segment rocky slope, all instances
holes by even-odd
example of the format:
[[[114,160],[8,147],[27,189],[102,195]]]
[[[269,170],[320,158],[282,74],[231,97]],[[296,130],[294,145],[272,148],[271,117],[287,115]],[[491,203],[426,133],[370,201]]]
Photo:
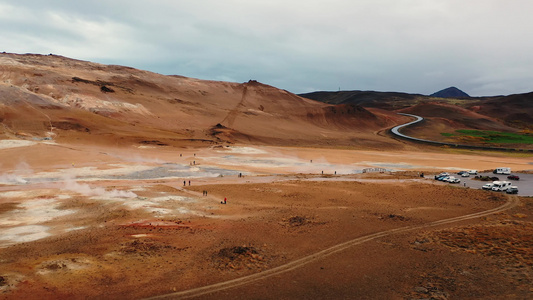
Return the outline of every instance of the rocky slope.
[[[336,106],[306,99],[286,91],[251,80],[245,83],[222,82],[201,80],[179,76],[167,76],[126,67],[93,63],[52,55],[21,55],[0,53],[0,109],[1,133],[3,137],[18,137],[38,139],[48,138],[103,143],[156,143],[166,145],[183,145],[189,143],[234,143],[238,142],[286,145],[326,145],[330,144],[353,145],[353,141],[368,141],[367,146],[374,147],[395,142],[373,133],[394,125],[401,118],[390,112],[379,110],[374,111],[351,104]]]

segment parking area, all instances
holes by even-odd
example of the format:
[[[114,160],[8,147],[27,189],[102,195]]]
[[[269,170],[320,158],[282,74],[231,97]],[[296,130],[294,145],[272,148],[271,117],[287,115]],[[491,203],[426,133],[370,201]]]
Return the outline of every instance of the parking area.
[[[518,195],[525,196],[533,196],[533,174],[512,173],[513,175],[517,175],[521,178],[518,180],[511,180],[507,179],[508,175],[496,174],[490,173],[478,173],[477,177],[478,176],[483,176],[498,177],[500,181],[509,181],[514,186],[518,186]],[[473,188],[481,189],[482,186],[487,183],[491,183],[493,181],[487,181],[473,180],[476,175],[472,175],[469,177],[460,177],[462,176],[455,173],[450,173],[450,175],[460,179],[462,181],[459,183],[455,183],[452,185],[458,185]],[[450,184],[452,183],[447,183],[443,182],[443,184]],[[433,175],[431,175],[431,179],[433,180]]]

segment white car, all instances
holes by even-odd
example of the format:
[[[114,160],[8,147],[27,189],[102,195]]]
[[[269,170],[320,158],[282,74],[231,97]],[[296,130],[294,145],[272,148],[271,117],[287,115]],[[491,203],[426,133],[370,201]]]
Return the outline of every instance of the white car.
[[[452,183],[460,183],[460,179],[452,176],[447,180],[447,182]]]
[[[482,186],[483,191],[484,190],[492,190],[492,187],[495,185],[492,183],[488,183]]]
[[[477,170],[470,170],[469,169],[468,174],[473,175],[477,175]]]
[[[465,177],[470,177],[470,174],[468,173],[464,173],[460,176]]]

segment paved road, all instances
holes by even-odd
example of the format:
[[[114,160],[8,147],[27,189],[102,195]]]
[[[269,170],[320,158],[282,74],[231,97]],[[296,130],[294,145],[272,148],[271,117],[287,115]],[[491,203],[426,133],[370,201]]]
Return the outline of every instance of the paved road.
[[[491,173],[478,173],[478,176],[485,176],[498,177],[502,181],[509,181],[513,186],[517,186],[519,191],[517,195],[526,196],[533,196],[533,174],[512,173],[515,175],[518,175],[521,179],[517,181],[513,180],[508,180],[507,177],[508,175],[495,174]],[[485,184],[493,181],[481,181],[472,179],[476,176],[462,177],[456,174],[449,173],[457,178],[461,179],[461,183],[455,185],[465,186],[467,187],[480,189]],[[430,177],[433,181],[434,174],[425,176],[427,177],[432,176]]]
[[[398,114],[416,118],[416,120],[397,126],[391,129],[392,133],[393,133],[398,136],[409,139],[410,139],[427,142],[424,140],[408,136],[403,134],[399,132],[399,129],[419,122],[423,120],[423,118],[419,116],[413,115],[412,114],[398,113]]]
[[[398,113],[398,114],[416,118],[416,120],[410,122],[405,124],[399,125],[391,129],[391,133],[401,138],[410,140],[422,143],[443,146],[449,146],[457,148],[474,149],[484,150],[507,151],[529,152],[533,152],[533,149],[508,148],[491,147],[483,146],[466,145],[460,144],[441,142],[422,139],[408,136],[399,132],[399,129],[422,121],[425,118],[415,115],[402,113]]]

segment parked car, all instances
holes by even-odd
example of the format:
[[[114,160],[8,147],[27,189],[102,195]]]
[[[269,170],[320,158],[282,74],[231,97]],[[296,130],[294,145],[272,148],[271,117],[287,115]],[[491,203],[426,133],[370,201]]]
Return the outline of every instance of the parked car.
[[[519,176],[515,175],[511,175],[507,176],[508,179],[513,180],[518,180],[520,179]]]
[[[458,174],[456,175],[462,175],[469,172],[465,171],[460,171],[456,173]]]
[[[492,183],[488,183],[482,186],[483,191],[484,190],[492,190],[492,187],[495,185]]]
[[[468,171],[469,174],[472,175],[477,175],[477,170],[472,170]]]
[[[513,186],[509,187],[506,191],[507,194],[516,194],[518,193],[518,189],[517,186]]]
[[[452,183],[460,183],[460,179],[458,178],[456,178],[452,176],[453,177],[448,178],[447,182]]]
[[[470,177],[470,174],[468,172],[466,172],[460,175],[463,177]]]
[[[437,180],[439,180],[439,178],[449,176],[450,174],[446,172],[443,172],[437,175],[435,175],[434,179]]]

